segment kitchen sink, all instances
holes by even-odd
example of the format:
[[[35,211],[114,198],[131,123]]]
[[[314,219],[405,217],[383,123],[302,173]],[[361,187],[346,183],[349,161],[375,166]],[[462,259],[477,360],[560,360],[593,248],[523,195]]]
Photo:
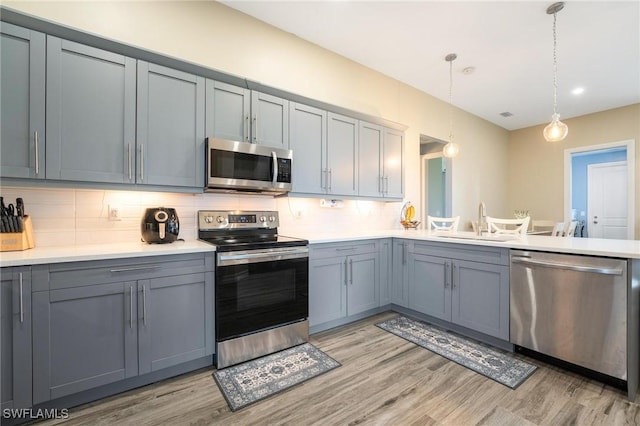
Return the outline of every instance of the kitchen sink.
[[[435,233],[434,236],[451,239],[458,239],[471,240],[486,241],[503,242],[520,240],[520,237],[517,235],[499,235],[491,236],[485,235],[479,236],[474,233]]]

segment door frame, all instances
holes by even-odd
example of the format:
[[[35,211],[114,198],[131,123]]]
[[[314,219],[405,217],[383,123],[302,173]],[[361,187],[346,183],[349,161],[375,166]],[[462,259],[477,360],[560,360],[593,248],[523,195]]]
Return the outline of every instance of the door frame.
[[[420,171],[421,181],[420,206],[423,228],[426,226],[428,213],[425,206],[428,196],[428,186],[425,185],[427,168],[425,166],[425,161],[431,159],[441,157],[445,159],[446,174],[445,175],[445,196],[444,217],[452,217],[452,159],[444,157],[441,151],[437,152],[420,155]]]
[[[572,148],[568,148],[564,150],[564,218],[571,218],[572,179],[571,181],[572,171],[572,154],[593,151],[604,150],[614,148],[626,148],[627,174],[627,202],[628,216],[627,239],[633,240],[635,235],[635,177],[636,173],[635,168],[635,139],[626,140],[587,146]]]

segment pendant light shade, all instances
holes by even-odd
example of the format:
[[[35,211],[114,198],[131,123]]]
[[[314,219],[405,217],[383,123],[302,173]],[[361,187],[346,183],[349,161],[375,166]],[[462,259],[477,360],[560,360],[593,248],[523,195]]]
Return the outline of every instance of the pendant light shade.
[[[564,140],[568,134],[568,126],[560,121],[560,117],[557,111],[557,56],[556,52],[557,40],[556,27],[557,13],[564,8],[564,2],[558,2],[548,6],[546,13],[549,14],[553,14],[554,21],[553,22],[553,75],[554,79],[553,82],[554,86],[553,109],[552,122],[543,129],[543,135],[546,141],[551,142],[558,142]]]
[[[450,124],[449,141],[444,147],[442,152],[444,157],[448,158],[452,158],[457,156],[459,152],[459,146],[453,142],[453,116],[452,93],[452,88],[453,84],[452,79],[452,63],[457,57],[456,53],[451,53],[445,57],[445,61],[449,62],[450,70],[449,100],[450,108]]]

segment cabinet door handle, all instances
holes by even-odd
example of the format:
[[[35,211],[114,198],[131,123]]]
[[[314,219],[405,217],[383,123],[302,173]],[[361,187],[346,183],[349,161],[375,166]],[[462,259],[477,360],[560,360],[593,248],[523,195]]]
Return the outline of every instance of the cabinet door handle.
[[[144,179],[144,151],[143,144],[140,144],[140,181],[142,182]]]
[[[445,262],[445,272],[444,287],[445,289],[448,287],[449,281],[450,275],[451,277],[450,270],[450,264],[449,262]]]
[[[132,322],[133,316],[133,286],[130,286],[130,329],[131,329],[133,325],[133,320]]]
[[[406,259],[407,255],[406,250],[407,252],[406,243],[407,242],[403,242],[402,245],[403,246],[402,251],[402,264],[405,265],[406,263]]]
[[[379,179],[379,192],[383,194],[384,194],[384,176],[380,176]]]
[[[147,323],[146,306],[146,285],[143,284],[142,288],[143,302],[143,323],[146,327]]]
[[[36,131],[34,132],[34,136],[35,166],[35,171],[36,177],[39,173],[39,147],[38,132]]]
[[[350,282],[352,286],[353,284],[353,260],[351,259],[349,260],[350,266]]]
[[[344,277],[344,285],[347,286],[348,284],[348,275],[347,258],[345,258],[344,265],[345,276]]]
[[[128,144],[127,148],[128,164],[128,176],[130,182],[132,179],[132,159],[131,148],[131,144]]]
[[[150,266],[133,267],[127,268],[110,269],[111,274],[112,273],[118,273],[125,272],[140,271],[151,270],[160,269],[162,265],[152,265]]]
[[[389,177],[387,176],[385,176],[385,194],[388,194],[389,192],[388,188],[389,184]]]
[[[451,288],[454,289],[455,287],[455,271],[457,267],[455,263],[456,262],[452,262],[451,273]]]
[[[258,127],[258,123],[257,114],[253,116],[254,127],[253,136],[253,142],[256,143],[258,142],[257,137]]]
[[[332,187],[332,170],[330,167],[328,170],[328,190],[330,191]]]
[[[245,117],[245,140],[246,142],[250,142],[250,137],[249,118],[250,120],[249,114],[246,114]]]
[[[23,323],[24,321],[24,314],[23,293],[23,274],[21,271],[19,274],[19,290],[20,318],[20,322]]]

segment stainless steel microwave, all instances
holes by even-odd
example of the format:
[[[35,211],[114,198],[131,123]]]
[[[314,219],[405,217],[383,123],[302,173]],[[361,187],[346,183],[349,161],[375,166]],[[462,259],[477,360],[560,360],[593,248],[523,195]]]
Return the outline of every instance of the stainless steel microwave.
[[[292,151],[255,144],[214,138],[207,138],[207,187],[204,189],[208,192],[235,192],[240,191],[257,193],[284,194],[292,189]]]

